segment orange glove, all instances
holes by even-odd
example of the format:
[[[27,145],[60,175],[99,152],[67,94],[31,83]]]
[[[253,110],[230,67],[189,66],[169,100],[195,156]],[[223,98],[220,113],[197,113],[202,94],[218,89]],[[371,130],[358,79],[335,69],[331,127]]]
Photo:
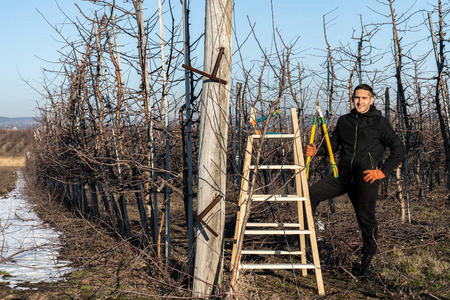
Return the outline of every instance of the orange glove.
[[[367,174],[364,178],[365,181],[368,182],[370,181],[370,185],[371,184],[376,180],[382,179],[386,176],[385,175],[380,169],[379,171],[378,167],[374,170],[367,170],[363,172],[363,174]]]
[[[305,155],[308,156],[314,156],[316,154],[317,150],[317,148],[315,144],[313,143],[309,144],[308,144],[305,149]]]

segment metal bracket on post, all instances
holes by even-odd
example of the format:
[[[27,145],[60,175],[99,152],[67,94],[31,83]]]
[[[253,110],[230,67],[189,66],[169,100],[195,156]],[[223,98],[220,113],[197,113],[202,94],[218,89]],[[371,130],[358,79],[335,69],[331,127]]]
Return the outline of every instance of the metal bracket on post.
[[[214,81],[224,84],[227,84],[227,81],[219,78],[217,76],[218,69],[223,55],[224,53],[224,47],[221,47],[216,61],[214,66],[212,74],[209,74],[194,68],[185,64],[182,65],[182,67],[192,71],[209,78],[213,80]]]
[[[193,216],[207,229],[216,237],[218,237],[218,235],[203,219],[208,212],[222,199],[222,195],[218,195],[220,196],[214,196],[212,202],[198,215],[194,212],[193,211]]]

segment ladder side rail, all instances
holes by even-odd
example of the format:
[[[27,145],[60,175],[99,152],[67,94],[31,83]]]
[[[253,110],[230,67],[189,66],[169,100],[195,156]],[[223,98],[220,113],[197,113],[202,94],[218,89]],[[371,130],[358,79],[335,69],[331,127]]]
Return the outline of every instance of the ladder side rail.
[[[244,192],[241,196],[246,196],[246,199],[240,197],[239,201],[241,206],[237,218],[237,223],[235,234],[235,239],[233,245],[231,271],[231,289],[233,290],[239,274],[239,267],[243,242],[245,225],[249,216],[249,211],[251,208],[252,199],[251,198],[253,193],[254,183],[258,169],[256,168],[252,179],[252,183],[250,186],[250,166],[253,155],[253,137],[249,134],[247,143],[247,147],[244,160],[244,164],[246,167],[247,172],[245,174],[247,177],[247,181],[243,178],[242,182],[246,183],[245,189],[240,190]],[[250,121],[255,121],[255,108],[252,106],[250,113]],[[260,154],[260,149],[259,147],[256,159],[258,162]]]
[[[253,191],[256,178],[258,171],[257,165],[254,169],[254,173],[251,180],[253,182],[249,183],[250,177],[250,170],[249,170],[248,174],[249,180],[246,181],[248,185],[248,199],[242,202],[242,206],[239,212],[238,223],[238,231],[235,237],[235,242],[233,246],[232,260],[232,264],[231,289],[234,289],[234,285],[236,281],[238,276],[239,266],[241,256],[240,254],[242,250],[244,230],[248,219],[251,208]],[[269,122],[269,118],[264,125],[263,134],[260,143],[259,147],[257,148],[255,160],[257,164],[258,163],[261,156],[261,147],[264,143],[265,139],[265,133],[267,129]],[[249,164],[248,168],[250,169],[250,165],[251,160],[253,155],[253,137],[250,135],[248,139],[250,144],[251,151],[247,151],[245,155],[249,154],[248,158],[247,160]],[[250,118],[251,121],[255,120],[255,109],[253,108],[251,109]],[[244,160],[244,165],[246,162]]]
[[[305,162],[301,163],[301,159],[303,159],[302,150],[302,146],[296,111],[295,109],[291,109],[292,122],[294,134],[295,136],[293,140],[294,159],[294,163],[299,166],[303,166],[303,170],[306,170],[304,163]],[[300,230],[304,230],[306,229],[304,217],[308,210],[302,202],[297,202],[298,214],[298,222],[300,225]],[[304,191],[305,189],[302,182],[302,169],[301,169],[295,173],[295,178],[296,194],[306,198]],[[305,238],[304,234],[299,236],[300,246],[300,251],[302,252],[301,259],[301,264],[306,264],[306,254],[305,247],[306,249]],[[307,277],[307,271],[302,269],[302,275]],[[312,236],[310,234],[310,240],[312,240]]]
[[[253,146],[253,135],[248,135],[246,148],[244,156],[243,171],[243,177],[241,181],[241,185],[239,199],[239,209],[237,214],[233,244],[230,270],[233,272],[233,277],[237,275],[234,273],[236,273],[240,258],[237,258],[237,246],[240,241],[241,237],[243,219],[246,213],[247,206],[248,200],[248,194],[250,175],[250,167],[252,158]],[[255,110],[252,106],[250,113],[250,122],[255,121]]]
[[[309,190],[308,185],[306,174],[306,167],[298,173],[298,180],[296,174],[296,182],[300,179],[300,185],[297,185],[297,192],[298,196],[304,196],[307,200],[303,202],[298,203],[299,207],[303,207],[303,203],[305,207],[308,227],[311,231],[310,237],[311,247],[313,258],[313,262],[316,267],[315,271],[318,290],[319,295],[323,295],[325,294],[322,277],[319,254],[318,253],[317,241],[315,232],[311,206],[309,194]],[[294,155],[295,163],[300,165],[305,166],[304,161],[300,132],[298,126],[298,120],[296,110],[295,108],[291,108],[291,113],[293,125],[294,133],[296,134],[296,138],[294,140]],[[299,209],[299,219],[303,219],[303,210]],[[301,191],[298,190],[301,186]],[[301,251],[305,251],[302,248]],[[302,215],[300,215],[301,211]]]
[[[244,156],[243,173],[243,177],[241,181],[241,186],[239,200],[239,209],[237,214],[235,230],[234,238],[233,243],[231,263],[231,271],[238,266],[239,260],[236,256],[236,252],[238,243],[241,238],[241,229],[243,221],[247,207],[248,199],[248,194],[250,175],[250,166],[253,147],[253,138],[249,135],[247,142],[246,151]]]

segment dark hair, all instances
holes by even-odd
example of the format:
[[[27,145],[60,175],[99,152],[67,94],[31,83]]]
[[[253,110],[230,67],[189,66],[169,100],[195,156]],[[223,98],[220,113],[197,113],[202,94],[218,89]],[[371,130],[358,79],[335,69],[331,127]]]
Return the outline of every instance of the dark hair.
[[[354,90],[353,95],[354,95],[356,91],[362,89],[360,90],[365,90],[370,92],[373,98],[374,95],[375,97],[372,87],[366,84],[361,84],[357,86],[356,86]]]

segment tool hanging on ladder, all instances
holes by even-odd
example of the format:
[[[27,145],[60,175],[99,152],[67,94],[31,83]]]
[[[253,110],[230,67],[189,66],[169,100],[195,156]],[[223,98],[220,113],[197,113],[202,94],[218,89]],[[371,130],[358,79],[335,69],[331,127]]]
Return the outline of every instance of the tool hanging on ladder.
[[[274,111],[274,112],[267,116],[262,116],[262,117],[252,121],[248,124],[247,125],[248,128],[253,127],[251,126],[255,127],[255,134],[261,134],[261,131],[256,129],[256,124],[262,122],[268,118],[268,117],[272,118],[277,116],[280,115],[280,111],[278,109]],[[271,132],[270,132],[266,132],[266,134],[275,134]]]
[[[267,116],[262,116],[262,117],[252,121],[251,122],[250,124],[254,126],[258,123],[263,121],[267,119]],[[280,113],[280,111],[279,110],[275,110],[270,116],[270,117],[274,117],[279,115]]]

